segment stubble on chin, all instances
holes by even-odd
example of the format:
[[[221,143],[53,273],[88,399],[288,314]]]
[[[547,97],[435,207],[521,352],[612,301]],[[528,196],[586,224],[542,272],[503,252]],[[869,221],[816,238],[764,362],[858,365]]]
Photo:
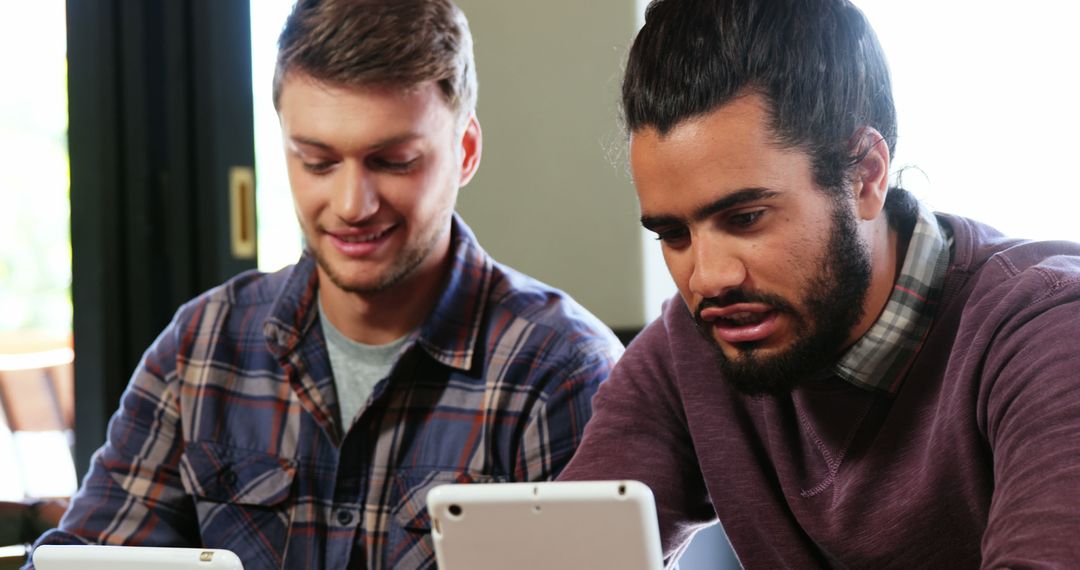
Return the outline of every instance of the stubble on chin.
[[[368,296],[387,291],[403,282],[416,273],[421,264],[432,255],[444,232],[438,232],[418,247],[405,248],[380,275],[364,276],[350,279],[335,269],[334,265],[322,252],[309,246],[308,250],[312,254],[319,266],[334,286],[345,292],[363,296]],[[445,232],[450,232],[449,223]]]

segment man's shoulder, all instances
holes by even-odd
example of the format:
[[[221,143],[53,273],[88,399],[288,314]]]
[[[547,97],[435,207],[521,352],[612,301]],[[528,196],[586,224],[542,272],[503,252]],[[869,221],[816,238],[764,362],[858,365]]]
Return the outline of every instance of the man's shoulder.
[[[602,353],[616,359],[622,352],[622,344],[609,327],[565,292],[504,265],[494,262],[491,285],[488,297],[487,334],[490,338],[493,333],[508,326],[531,329],[533,338],[544,337],[573,354]]]
[[[1057,293],[1067,293],[1069,288],[1080,285],[1080,243],[1065,241],[1044,241],[1010,238],[981,223],[953,216],[941,216],[952,229],[954,240],[954,251],[948,278],[968,286],[974,296],[981,297],[993,291],[1003,295],[1007,294],[1018,302],[1020,297],[1026,297],[1033,301]]]
[[[190,300],[178,309],[174,324],[196,335],[206,332],[207,327],[214,328],[214,334],[238,327],[261,331],[264,323],[284,291],[295,266],[287,266],[273,273],[267,273],[256,270],[245,271],[214,287],[207,290]]]
[[[948,222],[954,231],[955,249],[946,278],[938,327],[939,333],[961,340],[953,344],[961,354],[969,354],[973,349],[987,357],[995,351],[1009,355],[1038,337],[1041,348],[1072,351],[1070,339],[1080,335],[1080,268],[1080,244],[1062,241],[1038,241],[1008,238],[976,222],[952,217]],[[1051,330],[1055,339],[1046,339]]]
[[[238,274],[226,281],[204,292],[193,300],[225,304],[236,307],[247,307],[257,305],[270,305],[275,301],[284,288],[292,272],[296,266],[290,265],[272,273],[268,273],[258,270],[249,270]]]

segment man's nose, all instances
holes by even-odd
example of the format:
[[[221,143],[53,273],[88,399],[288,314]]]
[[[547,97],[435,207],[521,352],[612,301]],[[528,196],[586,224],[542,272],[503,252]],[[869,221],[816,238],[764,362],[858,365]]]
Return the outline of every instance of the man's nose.
[[[703,299],[720,297],[732,289],[740,287],[747,278],[746,266],[740,257],[720,240],[707,238],[695,240],[694,249],[694,267],[690,277],[689,286],[693,293]]]
[[[355,168],[348,172],[344,183],[344,187],[335,193],[333,206],[336,215],[347,223],[359,223],[372,216],[379,210],[380,200],[376,182],[371,174],[365,168]]]

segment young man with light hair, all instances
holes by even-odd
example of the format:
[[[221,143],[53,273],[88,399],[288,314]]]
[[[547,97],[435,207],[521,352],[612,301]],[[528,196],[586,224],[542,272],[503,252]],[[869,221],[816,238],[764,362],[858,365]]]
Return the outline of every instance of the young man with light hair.
[[[281,35],[274,87],[292,191],[307,250],[297,264],[274,274],[246,273],[184,305],[144,357],[110,425],[108,437],[58,530],[45,534],[38,544],[80,543],[189,546],[232,549],[249,568],[433,568],[434,560],[425,495],[436,484],[553,479],[574,452],[591,411],[590,399],[622,350],[611,331],[566,295],[491,260],[454,210],[457,193],[475,174],[481,158],[481,129],[475,113],[476,81],[470,34],[464,14],[448,0],[299,0]]]

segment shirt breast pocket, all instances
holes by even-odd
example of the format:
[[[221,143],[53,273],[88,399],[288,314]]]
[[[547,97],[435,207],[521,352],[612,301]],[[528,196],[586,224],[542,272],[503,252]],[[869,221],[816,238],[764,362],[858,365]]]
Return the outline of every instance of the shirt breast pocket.
[[[392,522],[388,530],[387,567],[404,569],[435,568],[434,548],[431,533],[431,519],[426,502],[428,492],[437,485],[456,483],[489,483],[506,481],[505,477],[450,470],[409,469],[398,472],[394,480]]]
[[[290,526],[291,504],[289,500],[296,468],[292,461],[256,451],[237,449],[212,443],[196,442],[188,445],[180,461],[181,478],[185,488],[194,500],[204,547],[228,549],[236,553],[246,565],[254,568],[281,567]]]

